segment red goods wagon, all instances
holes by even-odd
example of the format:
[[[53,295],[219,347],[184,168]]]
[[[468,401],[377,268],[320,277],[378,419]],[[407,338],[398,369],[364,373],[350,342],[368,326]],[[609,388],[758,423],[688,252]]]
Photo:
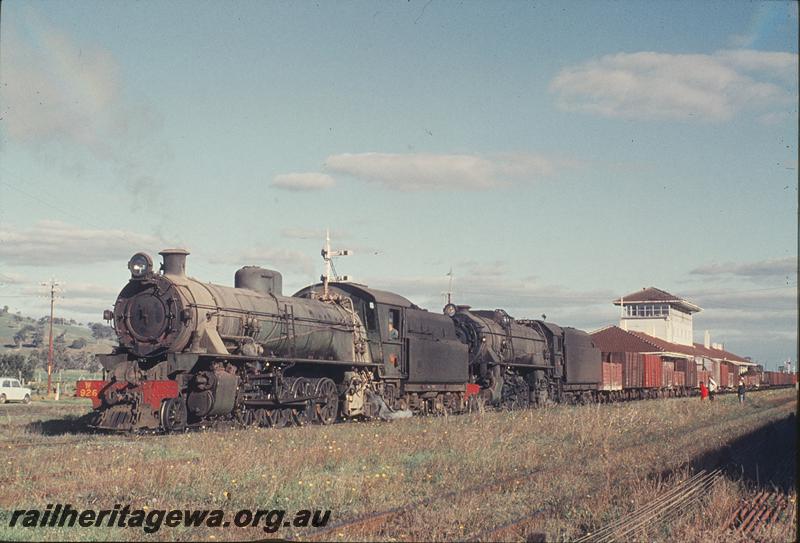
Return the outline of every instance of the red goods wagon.
[[[671,387],[675,386],[674,379],[674,375],[675,371],[674,368],[675,364],[671,361],[663,361],[663,380],[662,387]]]
[[[622,365],[623,385],[624,388],[641,388],[643,381],[643,361],[641,353],[635,353],[627,352],[622,354],[624,355],[624,361]]]
[[[602,361],[609,363],[616,363],[623,364],[625,360],[625,352],[602,352]]]
[[[697,386],[699,386],[701,382],[706,384],[707,387],[708,385],[708,381],[710,376],[710,372],[706,370],[699,370],[697,373]]]
[[[674,371],[673,376],[673,382],[675,387],[684,387],[685,385],[685,373],[683,372],[678,371]]]
[[[719,386],[722,390],[730,387],[730,370],[729,366],[725,363],[720,364],[719,372],[720,378],[719,382]]]
[[[663,369],[663,363],[661,357],[656,355],[651,355],[645,354],[643,357],[643,363],[644,369],[643,373],[644,377],[643,382],[643,388],[658,388],[662,387],[663,377],[662,373]]]
[[[770,386],[776,386],[780,385],[791,384],[791,374],[785,374],[777,372],[769,371],[765,371],[763,374],[763,383]]]
[[[676,371],[684,372],[685,377],[685,386],[693,388],[699,386],[699,383],[696,363],[692,360],[678,359],[675,363],[675,367]]]
[[[602,362],[602,380],[600,388],[602,390],[622,390],[622,364],[616,363]]]
[[[746,387],[754,388],[760,386],[761,382],[760,376],[757,374],[745,374],[743,377]]]

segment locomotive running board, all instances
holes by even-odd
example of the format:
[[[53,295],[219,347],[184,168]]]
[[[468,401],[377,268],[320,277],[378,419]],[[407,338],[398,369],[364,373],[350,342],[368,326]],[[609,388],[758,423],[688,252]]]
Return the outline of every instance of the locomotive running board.
[[[286,358],[257,356],[235,355],[220,355],[212,353],[191,353],[203,358],[219,358],[231,360],[258,361],[272,363],[306,363],[347,366],[377,367],[381,365],[380,363],[372,362],[349,361],[318,359],[300,358]]]
[[[431,391],[448,392],[465,392],[465,384],[421,384],[417,383],[415,384],[405,384],[403,388],[405,391],[412,392],[427,392]]]

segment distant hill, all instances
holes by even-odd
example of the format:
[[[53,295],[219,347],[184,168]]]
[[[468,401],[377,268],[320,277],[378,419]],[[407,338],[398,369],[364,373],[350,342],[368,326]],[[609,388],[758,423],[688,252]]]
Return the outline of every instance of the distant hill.
[[[47,317],[35,318],[8,312],[3,312],[0,308],[0,354],[7,352],[21,353],[26,355],[38,349],[47,349],[48,345],[49,323]],[[67,352],[74,353],[102,354],[109,353],[116,344],[116,335],[103,324],[97,329],[107,337],[96,338],[88,323],[80,323],[73,321],[60,322],[56,317],[53,327],[54,344],[59,335],[63,337],[63,341]],[[23,329],[27,330],[25,341],[18,347],[14,337]],[[39,346],[34,345],[34,338],[38,331],[41,336],[41,342]]]

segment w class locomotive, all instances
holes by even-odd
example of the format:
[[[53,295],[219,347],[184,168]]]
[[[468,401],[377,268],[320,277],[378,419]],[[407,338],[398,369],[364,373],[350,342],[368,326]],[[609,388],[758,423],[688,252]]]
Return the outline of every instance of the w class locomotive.
[[[76,395],[93,399],[90,427],[107,430],[172,432],[234,419],[241,424],[278,427],[311,423],[329,424],[338,419],[388,417],[397,412],[431,413],[462,412],[479,402],[512,408],[566,399],[588,393],[600,380],[600,354],[585,332],[537,320],[515,320],[501,310],[475,311],[466,306],[446,305],[444,314],[428,312],[400,295],[345,281],[324,281],[284,297],[281,273],[252,265],[237,270],[232,287],[201,282],[186,275],[187,250],[170,249],[160,252],[164,262],[157,272],[149,255],[137,252],[129,261],[130,279],[104,317],[112,322],[120,343],[111,354],[98,356],[105,379],[78,381]],[[322,251],[328,263],[330,247]]]

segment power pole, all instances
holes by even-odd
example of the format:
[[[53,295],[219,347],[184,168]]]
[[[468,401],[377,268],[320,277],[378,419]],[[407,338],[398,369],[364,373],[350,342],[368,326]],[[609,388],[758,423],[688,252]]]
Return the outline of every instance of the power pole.
[[[56,293],[56,289],[60,284],[53,279],[51,279],[49,283],[42,283],[43,286],[49,286],[50,292],[50,311],[49,334],[48,366],[47,371],[48,376],[47,389],[47,397],[50,398],[52,393],[52,382],[53,360],[54,351],[53,346],[53,331],[54,309],[54,302]]]

